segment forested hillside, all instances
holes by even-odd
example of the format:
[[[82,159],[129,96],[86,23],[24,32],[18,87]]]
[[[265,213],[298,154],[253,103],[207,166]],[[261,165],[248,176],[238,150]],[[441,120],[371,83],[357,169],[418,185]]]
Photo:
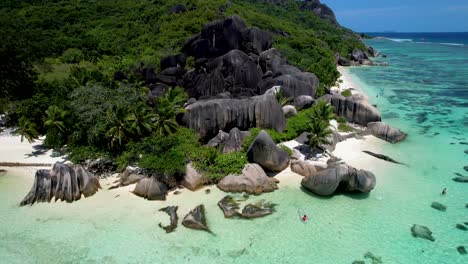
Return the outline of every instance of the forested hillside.
[[[151,150],[153,156],[139,163],[154,171],[173,174],[180,171],[187,157],[180,156],[182,152],[192,148],[196,153],[197,138],[192,131],[180,127],[175,118],[184,111],[183,105],[188,98],[184,90],[175,86],[150,102],[147,97],[150,86],[144,74],[162,71],[160,61],[167,56],[179,53],[188,39],[201,31],[204,24],[236,14],[251,28],[261,29],[273,37],[273,47],[278,49],[290,64],[304,71],[315,73],[320,81],[317,94],[324,94],[327,88],[335,83],[338,76],[335,63],[335,52],[347,57],[354,48],[365,49],[357,34],[338,25],[332,12],[317,1],[189,0],[182,1],[166,0],[32,0],[28,1],[1,1],[0,6],[0,113],[7,113],[7,125],[19,127],[18,133],[33,141],[41,134],[46,136],[45,145],[56,149],[66,146],[74,161],[82,161],[87,158],[110,155],[122,166],[135,159],[135,154]],[[229,171],[231,161],[229,156],[219,155],[210,150],[203,154],[211,158],[202,160],[199,164],[222,164]],[[194,58],[188,56],[186,68],[190,70],[196,63]],[[234,153],[231,158],[237,161],[245,159]],[[164,159],[182,161],[164,164]],[[153,150],[156,143],[165,147]],[[167,156],[155,156],[162,152]],[[243,166],[234,166],[236,171]]]

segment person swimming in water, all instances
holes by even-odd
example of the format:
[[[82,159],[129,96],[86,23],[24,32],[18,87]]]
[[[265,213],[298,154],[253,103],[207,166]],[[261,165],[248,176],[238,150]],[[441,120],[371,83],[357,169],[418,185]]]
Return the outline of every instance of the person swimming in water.
[[[447,193],[446,190],[448,189],[444,188],[441,194],[444,195],[448,194]]]
[[[302,221],[305,222],[307,221],[307,215],[303,215],[302,217]]]

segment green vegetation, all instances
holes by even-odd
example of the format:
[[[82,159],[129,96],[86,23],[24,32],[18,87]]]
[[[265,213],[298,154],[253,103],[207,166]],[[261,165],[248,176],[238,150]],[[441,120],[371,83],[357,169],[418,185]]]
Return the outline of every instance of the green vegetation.
[[[317,95],[323,95],[338,77],[334,62],[334,54],[338,52],[345,57],[354,48],[365,48],[353,32],[321,19],[309,11],[301,11],[298,1],[284,1],[285,5],[279,6],[269,3],[250,0],[166,0],[123,0],[119,1],[103,0],[96,1],[86,0],[36,0],[32,1],[1,1],[0,6],[0,34],[3,38],[0,47],[0,113],[7,113],[7,126],[19,126],[17,133],[31,142],[41,135],[46,135],[45,143],[48,147],[58,149],[66,145],[72,161],[78,163],[88,159],[103,158],[115,160],[121,169],[130,164],[137,164],[152,173],[177,176],[183,173],[186,162],[193,161],[196,167],[216,181],[228,173],[240,173],[246,161],[245,152],[222,154],[213,148],[202,147],[194,131],[180,127],[176,121],[188,97],[181,88],[174,87],[157,99],[154,106],[149,106],[147,100],[148,90],[138,73],[147,68],[159,69],[159,62],[162,57],[179,52],[186,39],[200,32],[204,24],[234,14],[241,16],[249,26],[261,28],[273,34],[275,40],[274,47],[280,50],[293,65],[316,74],[321,82]],[[311,119],[325,119],[330,117],[325,110],[314,107],[303,111],[288,120],[286,132],[268,131],[276,142],[293,139],[302,133],[312,131]],[[187,11],[179,14],[170,14],[169,9],[176,4],[186,5]],[[129,75],[126,81],[113,81],[113,75],[118,69]],[[292,100],[277,93],[278,101],[283,105]],[[252,136],[246,140],[245,147],[258,133],[259,129],[252,129]],[[189,57],[186,64],[190,67],[196,62]]]
[[[290,103],[293,99],[292,97],[285,97],[283,92],[280,88],[279,90],[275,91],[274,95],[278,102],[282,107]]]
[[[341,95],[343,95],[344,97],[348,97],[352,96],[352,94],[351,90],[348,89],[343,91],[342,90]]]

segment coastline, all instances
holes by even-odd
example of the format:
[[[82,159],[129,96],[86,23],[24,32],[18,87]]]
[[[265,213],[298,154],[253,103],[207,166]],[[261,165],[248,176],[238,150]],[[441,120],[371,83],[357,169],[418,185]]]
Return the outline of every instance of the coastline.
[[[0,135],[0,144],[2,148],[0,151],[0,168],[14,174],[29,174],[31,185],[36,170],[40,169],[49,168],[56,162],[62,162],[66,160],[64,157],[52,157],[52,150],[41,150],[42,138],[31,144],[26,141],[21,142],[20,137],[7,132]],[[375,166],[388,166],[387,162],[377,159],[362,152],[366,150],[378,153],[385,141],[379,139],[372,136],[365,136],[360,138],[350,138],[338,143],[332,154],[347,164],[356,168],[372,171]],[[103,188],[97,193],[109,193],[113,195],[96,195],[88,199],[108,199],[118,195],[125,199],[145,201],[131,193],[135,184],[111,190],[106,190],[113,182],[117,180],[117,173],[107,178],[100,181]],[[336,67],[341,74],[339,79],[340,87],[334,87],[340,91],[352,88],[352,93],[361,95],[367,98],[360,87],[353,81],[352,77],[343,66]],[[279,188],[290,187],[299,188],[302,176],[291,171],[290,166],[275,176],[279,181]],[[181,202],[186,195],[189,201],[197,193],[204,195],[204,190],[209,189],[221,192],[214,184],[210,186],[206,186],[195,192],[183,189],[178,189],[180,194],[174,195],[175,190],[168,193],[167,198],[168,203],[176,201]],[[292,146],[297,145],[297,142],[293,141]],[[291,146],[288,142],[281,143]]]

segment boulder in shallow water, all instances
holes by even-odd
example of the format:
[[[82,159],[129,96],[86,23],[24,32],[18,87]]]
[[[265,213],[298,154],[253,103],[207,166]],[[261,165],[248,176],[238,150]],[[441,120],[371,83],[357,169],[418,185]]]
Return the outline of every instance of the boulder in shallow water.
[[[465,225],[461,224],[456,224],[456,228],[463,231],[467,231],[468,229]]]
[[[148,177],[150,178],[145,178],[140,180],[135,187],[133,191],[134,194],[149,200],[164,200],[166,199],[167,189],[166,185],[158,181],[153,177]]]
[[[456,182],[463,183],[468,183],[468,176],[461,176],[451,179]]]
[[[432,208],[440,211],[445,212],[447,208],[446,206],[437,202],[433,202],[431,205]]]
[[[467,252],[464,246],[461,246],[457,247],[457,250],[460,254],[465,255],[467,254]]]
[[[259,164],[263,168],[269,171],[275,172],[279,172],[285,169],[289,164],[289,157],[288,153],[284,150],[280,148],[275,144],[270,136],[266,131],[262,130],[257,136],[252,143],[247,152],[247,157],[250,162]]]
[[[93,195],[101,188],[98,179],[80,165],[72,165],[72,166],[57,162],[51,170],[38,170],[35,175],[34,183],[30,191],[22,201],[21,200],[20,207],[29,204],[31,205],[37,202],[50,202],[54,196],[56,201],[59,200],[70,202],[76,201],[80,199],[82,195],[88,197]]]
[[[315,174],[307,176],[302,179],[301,184],[303,187],[320,196],[328,196],[340,190],[351,192],[357,191],[367,193],[371,191],[375,187],[376,181],[375,175],[368,171],[358,170],[345,164],[334,164],[326,169],[322,170]]]
[[[372,122],[367,124],[367,126],[370,130],[371,132],[374,136],[394,144],[402,141],[406,139],[407,135],[407,134],[398,129],[392,127],[382,122]]]
[[[435,239],[432,235],[432,233],[428,227],[415,224],[414,224],[411,229],[412,235],[414,237],[418,237],[420,238],[429,240],[433,242],[435,241]]]
[[[233,197],[228,195],[218,202],[218,205],[222,210],[225,217],[226,218],[230,218],[235,217],[240,215],[241,214],[237,211],[240,209],[239,204]]]
[[[468,172],[468,166],[464,166],[464,170]]]
[[[207,231],[210,232],[209,227],[208,229],[205,213],[204,205],[199,205],[187,214],[184,218],[181,224],[188,228]]]
[[[271,192],[279,188],[278,187],[276,181],[272,178],[268,177],[262,168],[257,164],[246,164],[243,170],[241,175],[229,175],[223,178],[217,185],[220,190],[227,192],[245,192],[251,194],[260,194],[266,192]]]
[[[162,208],[158,211],[166,212],[170,217],[170,224],[166,226],[162,226],[161,222],[160,224],[159,222],[159,226],[165,230],[167,234],[168,233],[173,232],[176,228],[177,226],[178,218],[177,214],[178,206],[167,206],[169,207]]]
[[[252,204],[247,204],[243,209],[241,215],[244,218],[257,218],[272,214],[275,210],[274,208],[275,204],[261,202],[260,203]]]

